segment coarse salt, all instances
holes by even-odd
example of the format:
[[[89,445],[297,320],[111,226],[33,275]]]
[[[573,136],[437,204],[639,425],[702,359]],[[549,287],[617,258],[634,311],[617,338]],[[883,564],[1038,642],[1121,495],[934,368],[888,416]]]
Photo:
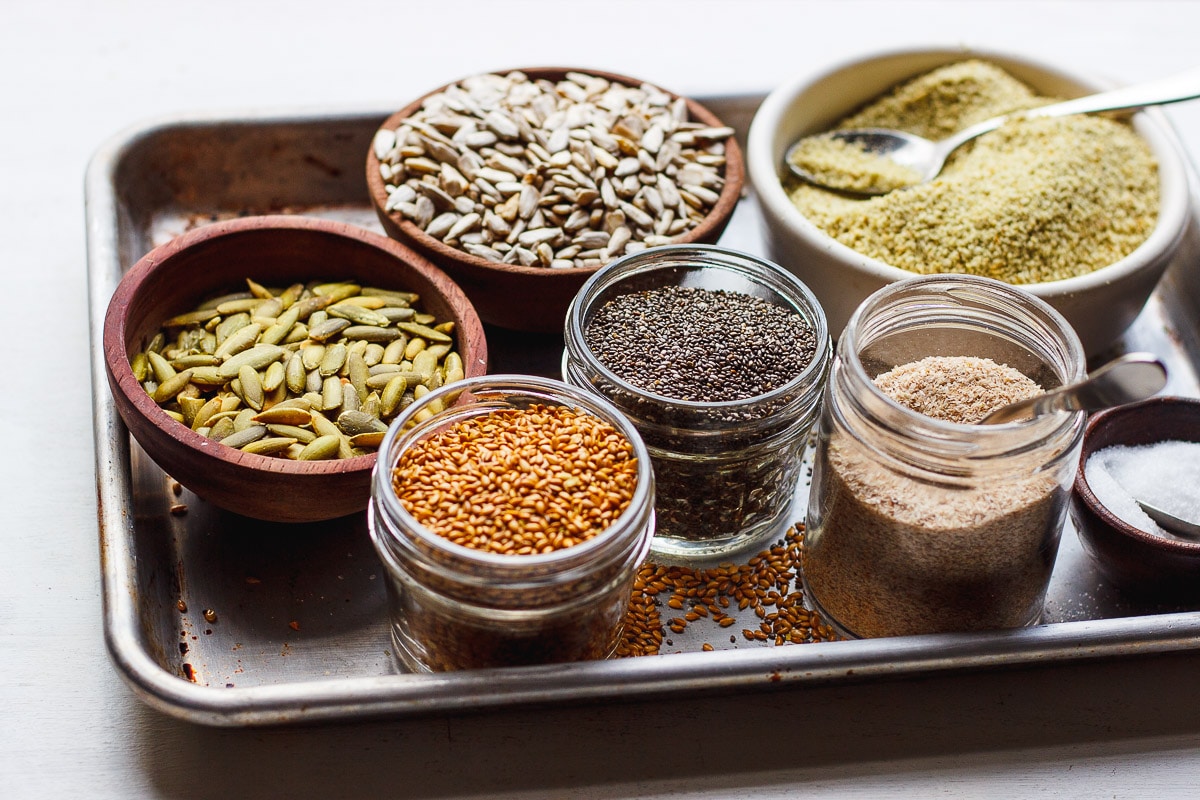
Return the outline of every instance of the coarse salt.
[[[1088,484],[1099,501],[1112,513],[1127,523],[1141,530],[1169,538],[1175,538],[1154,522],[1138,505],[1138,500],[1148,503],[1184,520],[1200,523],[1200,442],[1169,440],[1152,444],[1133,446],[1117,445],[1098,450],[1089,457],[1084,468]]]

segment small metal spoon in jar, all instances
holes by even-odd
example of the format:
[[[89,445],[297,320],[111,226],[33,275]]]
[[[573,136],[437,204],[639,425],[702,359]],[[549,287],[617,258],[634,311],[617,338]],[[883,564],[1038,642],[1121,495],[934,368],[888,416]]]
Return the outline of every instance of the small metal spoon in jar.
[[[979,424],[999,424],[1061,411],[1094,411],[1146,399],[1158,392],[1165,386],[1167,378],[1166,366],[1156,357],[1147,353],[1130,353],[1117,358],[1091,373],[1085,380],[1056,389],[1028,399],[1000,407],[983,418]]]
[[[1038,118],[1134,109],[1183,101],[1200,97],[1200,69],[1194,69],[1175,76],[996,117],[978,123],[940,141],[933,141],[902,131],[878,128],[836,130],[800,139],[789,147],[784,157],[786,169],[809,183],[852,195],[873,196],[929,181],[938,176],[950,154],[965,143],[1014,119]],[[871,158],[859,159],[860,166],[874,160],[877,168],[869,174],[827,168],[816,174],[803,166],[803,148],[823,139],[846,143]]]
[[[1148,516],[1163,529],[1182,538],[1200,540],[1200,524],[1188,521],[1174,515],[1156,506],[1141,500],[1136,500],[1137,503]]]

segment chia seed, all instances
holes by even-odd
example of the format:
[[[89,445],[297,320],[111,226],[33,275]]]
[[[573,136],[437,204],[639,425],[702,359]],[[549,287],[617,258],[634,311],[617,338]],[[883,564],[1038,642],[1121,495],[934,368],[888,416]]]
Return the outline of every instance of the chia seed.
[[[720,402],[742,400],[772,392],[799,374],[813,359],[816,346],[813,329],[795,312],[752,295],[729,291],[668,286],[617,296],[600,308],[585,330],[585,340],[597,359],[621,378],[643,390],[669,398],[694,402]]]
[[[666,540],[692,542],[715,551],[772,530],[790,503],[798,481],[804,442],[816,412],[810,385],[774,394],[802,373],[818,356],[817,333],[808,317],[791,307],[743,292],[668,284],[614,295],[596,308],[582,328],[582,338],[593,359],[634,388],[617,385],[595,373],[591,385],[615,403],[633,422],[650,450],[656,478],[657,552]]]

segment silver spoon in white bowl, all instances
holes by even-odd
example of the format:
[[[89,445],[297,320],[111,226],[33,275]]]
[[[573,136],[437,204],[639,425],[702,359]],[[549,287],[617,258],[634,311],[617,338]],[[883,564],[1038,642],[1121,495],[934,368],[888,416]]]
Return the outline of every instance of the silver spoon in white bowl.
[[[929,181],[938,176],[950,154],[965,143],[1014,119],[1040,118],[1133,109],[1179,102],[1200,97],[1200,67],[1171,77],[1000,116],[983,121],[939,141],[934,141],[902,131],[879,128],[835,130],[800,139],[789,147],[784,156],[785,167],[798,177],[815,185],[854,195],[872,196]],[[868,157],[858,161],[869,170],[871,162],[876,160],[874,176],[828,169],[818,176],[795,162],[803,159],[802,148],[823,140],[847,143],[852,149],[863,151]]]
[[[1148,353],[1130,353],[1117,358],[1091,373],[1082,381],[1059,388],[1028,399],[1000,407],[983,418],[979,424],[999,424],[1060,411],[1093,411],[1147,399],[1165,387],[1167,376],[1166,366],[1156,357]]]

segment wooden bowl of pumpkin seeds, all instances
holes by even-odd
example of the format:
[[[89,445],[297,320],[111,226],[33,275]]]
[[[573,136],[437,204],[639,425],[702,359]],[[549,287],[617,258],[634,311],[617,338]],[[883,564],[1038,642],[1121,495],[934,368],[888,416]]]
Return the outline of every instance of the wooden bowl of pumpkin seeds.
[[[194,229],[151,251],[126,273],[110,301],[104,325],[105,366],[117,409],[134,439],[163,471],[202,499],[228,511],[263,520],[291,522],[323,521],[363,510],[368,502],[375,451],[388,425],[409,403],[446,383],[487,372],[487,348],[482,325],[469,299],[445,273],[399,242],[343,222],[297,216],[262,216],[212,223]]]
[[[587,278],[601,266],[622,255],[665,243],[714,243],[725,228],[743,190],[743,156],[730,128],[699,103],[636,79],[611,73],[561,67],[540,67],[476,75],[440,87],[393,114],[379,128],[367,156],[366,173],[371,198],[386,233],[427,256],[460,284],[485,322],[514,330],[561,333],[568,305]]]

